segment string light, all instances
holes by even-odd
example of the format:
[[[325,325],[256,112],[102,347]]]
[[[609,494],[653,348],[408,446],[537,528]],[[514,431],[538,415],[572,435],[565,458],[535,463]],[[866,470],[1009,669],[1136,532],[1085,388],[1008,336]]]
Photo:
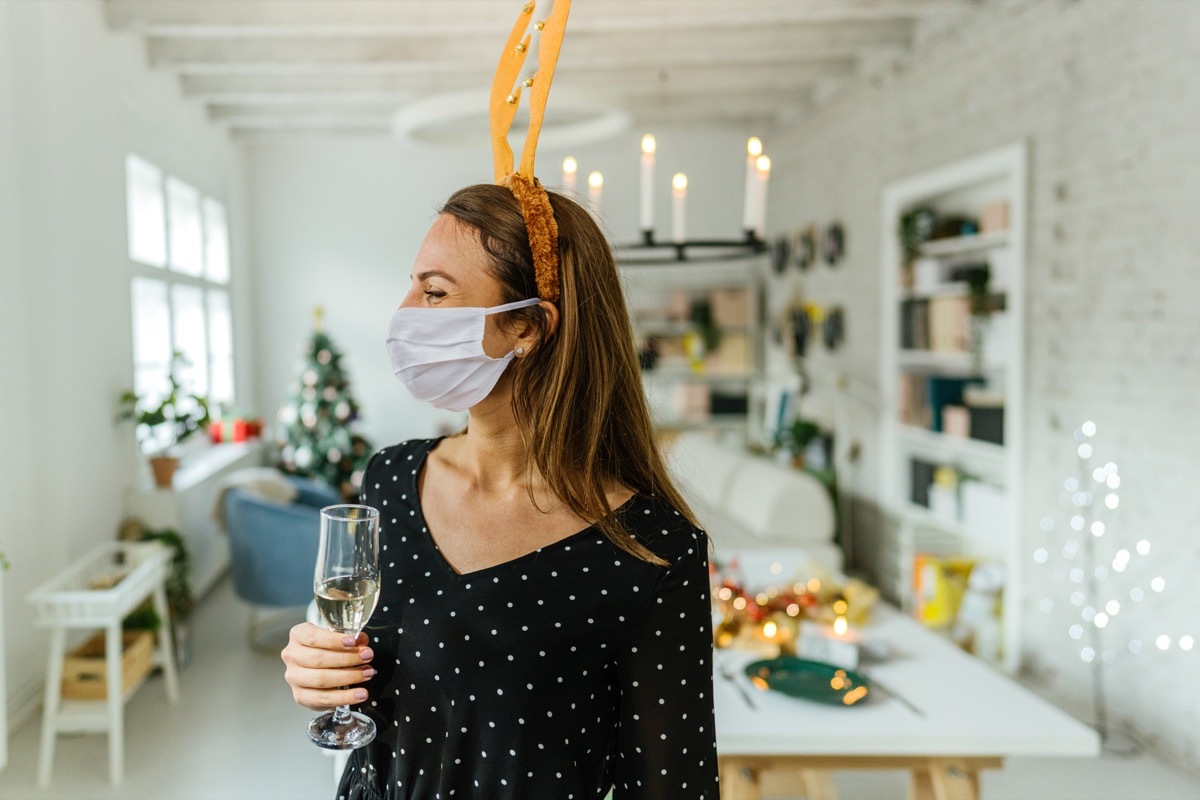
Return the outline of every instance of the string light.
[[[1120,529],[1112,529],[1110,515],[1119,509],[1121,481],[1118,465],[1111,461],[1096,465],[1096,424],[1089,419],[1074,431],[1074,451],[1078,461],[1078,474],[1063,479],[1059,517],[1047,514],[1039,519],[1039,528],[1047,538],[1065,529],[1068,533],[1057,541],[1048,538],[1031,549],[1032,561],[1049,569],[1050,584],[1067,585],[1062,613],[1074,618],[1063,627],[1069,640],[1078,643],[1076,653],[1082,663],[1091,665],[1097,727],[1103,737],[1108,733],[1103,677],[1104,666],[1115,664],[1121,654],[1135,658],[1149,650],[1191,652],[1195,647],[1195,636],[1161,631],[1152,636],[1150,647],[1137,637],[1128,638],[1123,647],[1107,647],[1103,639],[1107,636],[1120,636],[1120,630],[1135,622],[1128,606],[1142,603],[1149,593],[1160,594],[1167,590],[1167,578],[1160,573],[1149,578],[1139,577],[1138,560],[1151,554],[1151,542],[1144,538],[1126,545]],[[1042,597],[1036,607],[1045,615],[1060,610],[1053,597]],[[1118,590],[1114,578],[1126,583]],[[1125,590],[1129,598],[1123,604]],[[1111,547],[1104,545],[1115,538]]]

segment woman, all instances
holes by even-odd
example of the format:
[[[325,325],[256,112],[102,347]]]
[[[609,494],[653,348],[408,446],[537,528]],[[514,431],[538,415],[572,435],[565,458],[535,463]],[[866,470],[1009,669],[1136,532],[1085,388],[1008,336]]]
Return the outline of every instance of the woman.
[[[282,655],[295,702],[317,711],[348,702],[374,718],[380,732],[376,741],[352,754],[338,798],[504,798],[536,800],[615,798],[718,798],[712,695],[708,541],[668,478],[653,437],[622,292],[611,251],[590,214],[564,196],[548,195],[558,230],[558,301],[539,300],[528,229],[512,190],[477,184],[451,196],[418,251],[410,289],[392,321],[388,349],[397,374],[415,396],[445,408],[470,410],[466,432],[440,440],[407,442],[379,451],[364,474],[364,502],[381,509],[381,596],[367,631],[356,641],[308,624],[296,626]]]

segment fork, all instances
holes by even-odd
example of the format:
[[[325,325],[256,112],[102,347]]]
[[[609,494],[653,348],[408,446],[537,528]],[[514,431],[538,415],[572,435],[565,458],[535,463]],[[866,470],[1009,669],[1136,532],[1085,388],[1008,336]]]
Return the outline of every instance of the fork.
[[[757,708],[750,695],[742,684],[739,682],[727,663],[723,658],[717,657],[717,661],[719,673],[723,679],[733,685],[749,708],[753,710]]]

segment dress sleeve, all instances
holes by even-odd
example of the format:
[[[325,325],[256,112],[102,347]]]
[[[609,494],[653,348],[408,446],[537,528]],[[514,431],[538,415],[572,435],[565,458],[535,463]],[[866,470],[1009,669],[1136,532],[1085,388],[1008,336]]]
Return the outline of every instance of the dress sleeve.
[[[614,777],[614,800],[717,800],[719,794],[713,696],[711,612],[708,572],[708,538],[702,531],[691,531],[693,541],[663,575],[645,613],[618,657],[619,717]]]

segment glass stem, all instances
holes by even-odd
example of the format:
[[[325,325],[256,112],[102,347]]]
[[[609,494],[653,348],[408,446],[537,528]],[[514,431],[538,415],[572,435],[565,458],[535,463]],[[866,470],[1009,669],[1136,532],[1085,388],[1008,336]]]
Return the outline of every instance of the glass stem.
[[[342,725],[348,723],[351,719],[351,714],[349,709],[349,705],[342,705],[337,707],[336,706],[332,719],[332,723],[336,725]]]

